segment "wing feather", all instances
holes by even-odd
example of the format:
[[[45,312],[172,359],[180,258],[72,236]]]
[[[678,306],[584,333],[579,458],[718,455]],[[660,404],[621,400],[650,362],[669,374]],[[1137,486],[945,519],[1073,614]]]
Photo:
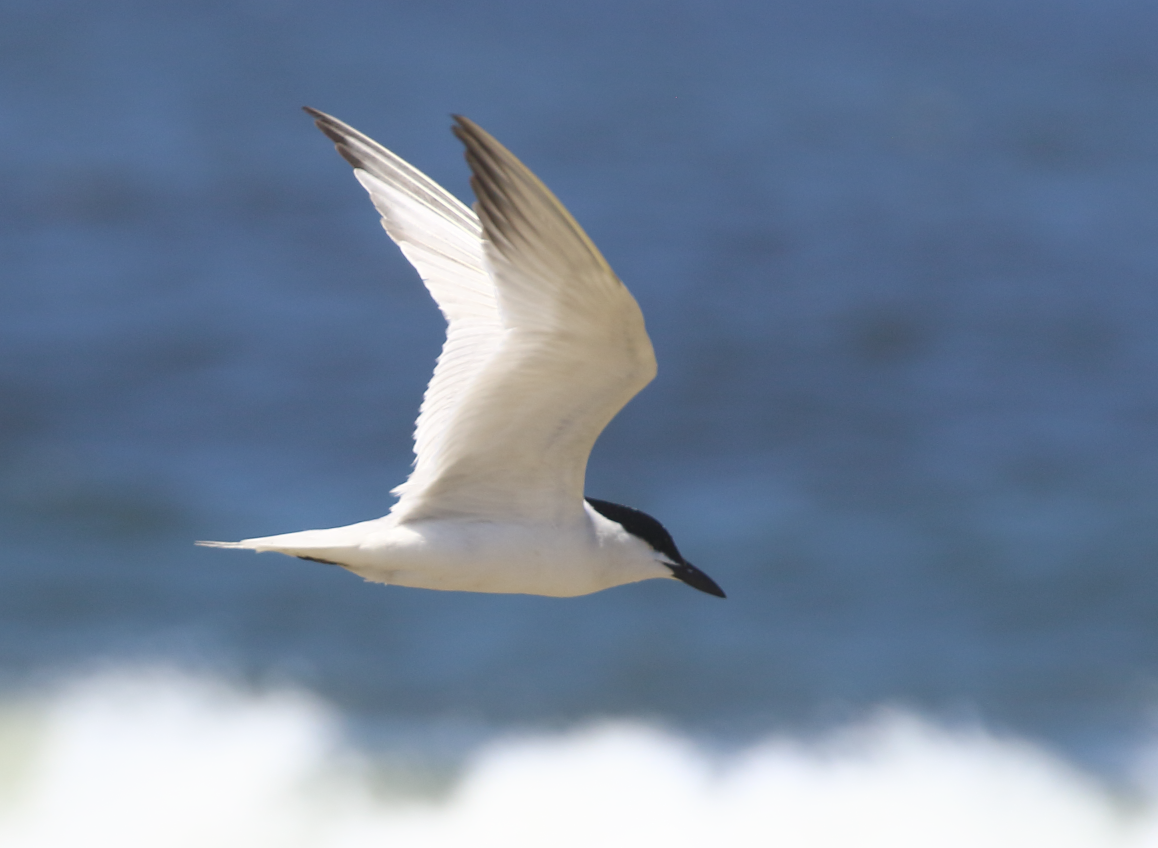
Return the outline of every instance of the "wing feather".
[[[597,437],[618,411],[656,375],[655,358],[638,305],[585,233],[555,197],[515,156],[474,123],[456,115],[455,133],[465,145],[477,202],[473,213],[427,177],[356,130],[320,112],[307,110],[346,158],[382,216],[384,227],[417,269],[448,321],[448,336],[425,396],[415,435],[416,464],[392,513],[400,522],[451,517],[484,521],[569,522],[583,517],[583,488],[587,459]]]
[[[408,517],[476,517],[480,519],[567,522],[583,515],[583,487],[587,460],[596,439],[617,412],[655,376],[655,357],[638,305],[582,229],[548,189],[510,152],[470,120],[456,116],[455,133],[464,143],[484,236],[484,254],[494,279],[504,331],[500,346],[480,371],[460,405],[444,442],[437,475],[408,505]]]
[[[456,405],[485,361],[493,354],[502,332],[494,285],[487,269],[482,244],[482,228],[475,213],[431,179],[370,138],[329,115],[309,108],[305,109],[350,164],[381,215],[383,227],[414,266],[448,322],[447,336],[423,400],[415,431],[415,468],[409,480],[394,490],[398,495],[431,474]]]

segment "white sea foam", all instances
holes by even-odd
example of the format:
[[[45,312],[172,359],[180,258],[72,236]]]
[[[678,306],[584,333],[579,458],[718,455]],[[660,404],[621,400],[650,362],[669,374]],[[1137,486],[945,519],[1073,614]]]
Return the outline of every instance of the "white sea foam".
[[[36,698],[10,699],[0,706],[0,845],[10,848],[46,848],[113,845],[122,848],[312,846],[596,846],[842,846],[1129,848],[1158,845],[1158,780],[1126,801],[1094,779],[1032,745],[979,732],[950,731],[908,714],[891,713],[808,742],[776,737],[736,754],[714,755],[684,739],[642,724],[599,724],[562,734],[496,738],[465,757],[455,780],[433,795],[381,777],[383,753],[361,755],[342,739],[340,715],[316,697],[290,692],[255,695],[200,676],[137,672],[88,677]]]

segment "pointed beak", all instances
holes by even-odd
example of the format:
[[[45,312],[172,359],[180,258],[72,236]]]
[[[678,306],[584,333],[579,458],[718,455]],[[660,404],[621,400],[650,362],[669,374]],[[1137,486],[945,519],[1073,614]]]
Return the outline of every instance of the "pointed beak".
[[[706,574],[688,562],[684,561],[679,564],[668,564],[675,578],[702,592],[722,598],[726,598],[724,591]]]

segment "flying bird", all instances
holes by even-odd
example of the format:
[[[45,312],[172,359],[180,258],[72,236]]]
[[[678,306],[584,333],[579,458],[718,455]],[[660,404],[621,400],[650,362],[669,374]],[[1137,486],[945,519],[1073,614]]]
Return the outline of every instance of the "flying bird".
[[[197,542],[212,547],[271,551],[342,567],[372,582],[430,589],[572,597],[652,578],[674,578],[708,594],[725,597],[718,584],[682,556],[669,533],[657,520],[637,509],[583,496],[586,465],[595,440],[608,423],[656,374],[655,356],[639,306],[587,235],[545,185],[500,143],[466,117],[454,116],[453,132],[465,146],[476,201],[473,211],[428,177],[368,137],[325,113],[306,108],[366,188],[387,232],[417,270],[447,321],[447,336],[416,420],[413,473],[392,492],[399,498],[386,516],[346,526],[226,542]]]

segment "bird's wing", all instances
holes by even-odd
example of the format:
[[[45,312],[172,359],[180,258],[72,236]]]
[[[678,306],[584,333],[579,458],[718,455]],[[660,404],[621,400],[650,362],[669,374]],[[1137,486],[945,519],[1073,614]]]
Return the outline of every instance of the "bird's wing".
[[[431,473],[456,406],[484,362],[495,352],[502,334],[494,284],[485,266],[482,225],[472,211],[434,181],[368,137],[329,115],[306,107],[318,126],[335,144],[338,151],[351,165],[382,217],[382,225],[420,275],[448,323],[447,336],[423,400],[415,431],[416,466],[409,482],[395,490],[396,495]]]
[[[577,223],[552,194],[518,159],[471,121],[457,116],[454,131],[465,146],[484,235],[484,254],[495,285],[503,328],[500,344],[460,398],[428,476],[409,481],[398,510],[406,520],[436,517],[565,522],[583,515],[583,487],[587,459],[597,437],[614,416],[656,374],[655,356],[636,302]]]
[[[335,140],[382,212],[385,226],[419,270],[449,322],[447,342],[426,395],[416,437],[416,465],[392,513],[402,522],[447,517],[480,520],[568,522],[583,513],[583,487],[587,458],[598,435],[621,408],[656,375],[655,358],[638,305],[579,226],[548,189],[505,148],[469,120],[457,116],[456,134],[465,145],[476,202],[477,219],[441,188],[373,142],[334,120],[315,112],[320,127]],[[461,345],[461,365],[446,366],[457,345]]]

